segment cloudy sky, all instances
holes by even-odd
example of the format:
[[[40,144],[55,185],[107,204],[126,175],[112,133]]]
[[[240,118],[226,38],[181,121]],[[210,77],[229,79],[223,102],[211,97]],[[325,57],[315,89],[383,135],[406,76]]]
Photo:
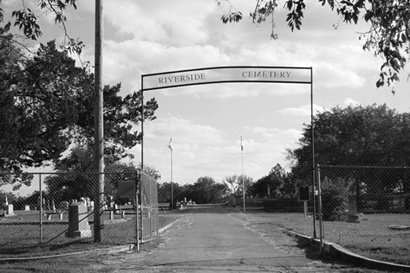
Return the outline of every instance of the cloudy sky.
[[[334,13],[314,1],[309,1],[301,31],[292,32],[285,26],[286,11],[282,9],[282,0],[274,18],[278,40],[270,39],[271,28],[269,22],[260,26],[254,25],[248,15],[254,8],[255,1],[243,0],[231,0],[232,5],[246,16],[241,23],[223,25],[219,18],[231,8],[224,0],[220,6],[213,0],[160,0],[154,1],[132,0],[104,0],[103,83],[110,84],[122,82],[122,95],[141,89],[141,75],[176,70],[223,66],[280,66],[313,67],[314,110],[321,111],[337,106],[381,104],[385,103],[400,112],[409,111],[409,83],[404,72],[401,77],[402,82],[395,86],[396,95],[392,95],[389,88],[376,89],[375,85],[382,61],[369,52],[362,51],[363,40],[359,40],[359,34],[369,30],[367,25],[345,26]],[[278,163],[285,167],[289,167],[285,152],[287,148],[295,149],[305,122],[310,124],[310,86],[293,84],[227,83],[175,88],[145,92],[145,99],[155,97],[159,105],[155,121],[144,124],[145,135],[144,162],[157,168],[162,176],[161,182],[170,181],[171,171],[171,155],[165,144],[173,137],[173,180],[181,184],[194,183],[200,176],[210,176],[220,183],[225,176],[242,173],[242,156],[244,173],[256,180],[269,173],[270,169]],[[68,30],[71,36],[84,41],[86,45],[82,58],[93,63],[94,53],[94,1],[83,0],[78,2],[78,11],[68,11]],[[43,42],[55,38],[62,43],[62,29],[54,25],[51,17],[43,16],[42,25],[44,33]],[[3,5],[7,8],[20,1],[4,0]],[[135,147],[136,164],[140,157],[140,147]],[[243,139],[244,151],[241,155],[240,142],[241,135]]]

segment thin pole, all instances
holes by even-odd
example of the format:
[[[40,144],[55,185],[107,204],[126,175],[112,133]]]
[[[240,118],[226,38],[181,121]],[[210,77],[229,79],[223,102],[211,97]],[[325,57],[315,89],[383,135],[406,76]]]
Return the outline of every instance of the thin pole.
[[[312,180],[313,200],[313,238],[317,238],[316,233],[316,200],[315,195],[316,191],[315,182],[315,144],[314,129],[313,108],[313,68],[311,68],[311,143],[312,163],[312,167],[311,165],[312,171]]]
[[[144,188],[143,182],[144,160],[144,104],[144,96],[143,89],[144,91],[143,80],[143,76],[141,76],[141,170],[139,178],[139,193],[136,193],[136,205],[135,203],[136,209],[136,231],[137,249],[139,252],[139,233],[141,233],[141,243],[143,240],[143,230],[144,226],[143,221],[143,194]],[[138,222],[138,217],[140,217],[140,222]],[[139,210],[139,202],[141,203],[140,208]],[[137,187],[138,189],[138,185],[137,183]]]
[[[322,252],[323,242],[323,230],[322,211],[322,207],[321,190],[321,186],[320,171],[320,167],[318,164],[317,168],[318,182],[318,201],[319,219],[319,227],[320,245],[320,252]]]
[[[42,218],[43,212],[43,205],[42,207],[43,202],[42,187],[42,183],[41,172],[39,175],[39,194],[40,192],[39,199],[39,212],[40,210],[39,218],[40,228],[40,232],[39,236],[40,236],[39,240],[40,244],[42,243],[43,231],[43,222]]]
[[[243,150],[242,139],[242,135],[241,138],[241,151],[242,167],[242,179],[243,195],[243,212],[245,213],[246,210],[245,205],[245,186],[244,182],[243,161]]]
[[[103,212],[104,188],[104,143],[103,110],[103,99],[102,76],[102,51],[103,29],[103,0],[96,0],[95,5],[95,13],[96,11],[95,20],[95,86],[94,93],[95,97],[94,114],[94,144],[95,148],[94,155],[95,156],[94,160],[95,168],[98,174],[98,184],[95,196],[96,205],[94,211],[94,242],[101,242],[102,217],[101,216]]]
[[[171,159],[171,210],[173,210],[173,202],[174,204],[173,199],[173,149],[170,149]]]
[[[135,231],[136,233],[136,247],[137,251],[140,251],[139,234],[139,225],[138,208],[138,184],[137,184],[140,179],[142,178],[142,173],[139,178],[137,173],[137,175],[136,180],[134,184],[134,192],[135,200],[134,205],[136,213],[135,221],[136,227]]]

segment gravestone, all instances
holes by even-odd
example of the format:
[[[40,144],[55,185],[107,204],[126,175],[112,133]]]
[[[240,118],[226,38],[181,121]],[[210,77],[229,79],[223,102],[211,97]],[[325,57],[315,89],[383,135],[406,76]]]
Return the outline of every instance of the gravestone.
[[[6,207],[6,216],[10,216],[14,215],[14,208],[13,204],[8,204]]]
[[[69,228],[66,234],[67,237],[72,238],[81,237],[79,238],[91,237],[92,235],[88,220],[87,213],[88,213],[87,208],[87,207],[84,203],[80,202],[74,202],[70,205],[69,210],[69,218],[68,220]]]
[[[352,195],[349,195],[348,198],[348,207],[347,222],[358,223],[360,223],[360,219],[361,220],[357,212],[356,196]]]
[[[30,211],[30,205],[25,205],[25,211]]]

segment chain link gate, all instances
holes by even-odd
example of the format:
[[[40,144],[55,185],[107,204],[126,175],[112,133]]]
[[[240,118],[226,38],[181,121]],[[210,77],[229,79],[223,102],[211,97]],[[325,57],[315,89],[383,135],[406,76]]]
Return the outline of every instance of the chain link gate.
[[[145,172],[141,172],[141,177],[140,181],[141,185],[140,198],[140,209],[141,207],[140,216],[140,220],[138,225],[139,231],[139,241],[143,243],[152,240],[158,236],[158,206],[157,185],[157,181]]]
[[[371,245],[375,247],[380,246],[394,246],[405,244],[410,245],[409,231],[399,227],[410,227],[410,169],[403,167],[380,167],[364,166],[360,167],[340,166],[317,166],[318,190],[317,198],[318,208],[318,215],[321,247],[324,239],[330,242],[337,243],[348,248],[353,245]]]
[[[98,173],[87,173],[81,172],[73,173],[26,173],[22,174],[6,173],[0,173],[0,183],[3,187],[0,190],[0,255],[9,256],[14,254],[29,255],[36,249],[36,255],[41,254],[42,250],[47,251],[52,248],[69,244],[75,239],[67,238],[66,234],[69,230],[69,211],[71,203],[83,203],[85,208],[80,215],[77,225],[85,221],[89,225],[91,237],[80,238],[82,243],[92,246],[94,210],[96,206],[94,202],[95,190],[98,183]],[[151,215],[155,217],[142,217],[144,224],[146,219],[151,219],[149,227],[156,228],[158,224],[157,215],[156,181],[152,179],[148,179],[146,174],[142,175],[144,181],[149,180],[150,183],[141,182],[143,190],[148,199],[142,202],[141,209],[144,213],[137,214],[136,189],[139,176],[134,172],[120,172],[116,173],[104,173],[105,181],[105,199],[102,205],[103,210],[102,217],[103,221],[102,238],[101,245],[113,245],[136,244],[138,215]],[[12,187],[22,183],[22,179],[31,182],[30,186],[22,186],[12,189]]]

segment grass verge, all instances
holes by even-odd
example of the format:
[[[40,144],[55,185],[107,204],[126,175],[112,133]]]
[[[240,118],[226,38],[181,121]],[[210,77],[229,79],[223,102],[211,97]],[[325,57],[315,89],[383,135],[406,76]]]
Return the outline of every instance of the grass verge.
[[[333,222],[324,222],[324,240],[329,242],[336,243],[357,254],[365,257],[382,261],[390,262],[407,265],[410,265],[410,233],[408,230],[400,231],[390,230],[385,227],[381,228],[381,222],[383,222],[385,217],[389,217],[389,221],[393,223],[403,221],[402,219],[408,217],[408,215],[396,215],[397,220],[392,219],[392,215],[382,216],[384,215],[371,215],[368,220],[359,223]],[[313,237],[314,232],[313,225],[313,220],[311,217],[305,218],[303,213],[270,213],[259,210],[249,210],[247,214],[252,215],[251,222],[260,226],[275,226],[309,236]],[[316,223],[316,236],[319,237],[319,230],[318,223]]]
[[[38,225],[25,224],[15,225],[0,225],[1,234],[8,234],[0,237],[0,258],[18,258],[42,256],[56,255],[94,250],[98,250],[115,246],[135,244],[135,218],[128,218],[130,219],[104,224],[102,232],[102,239],[100,243],[94,243],[93,238],[70,239],[65,236],[65,232],[67,228],[67,224],[52,224],[44,225],[42,230],[43,236],[42,244],[39,243],[39,230]],[[166,226],[179,218],[178,214],[170,214],[160,213],[158,219],[158,229]],[[91,224],[89,229],[93,230],[93,225]]]

